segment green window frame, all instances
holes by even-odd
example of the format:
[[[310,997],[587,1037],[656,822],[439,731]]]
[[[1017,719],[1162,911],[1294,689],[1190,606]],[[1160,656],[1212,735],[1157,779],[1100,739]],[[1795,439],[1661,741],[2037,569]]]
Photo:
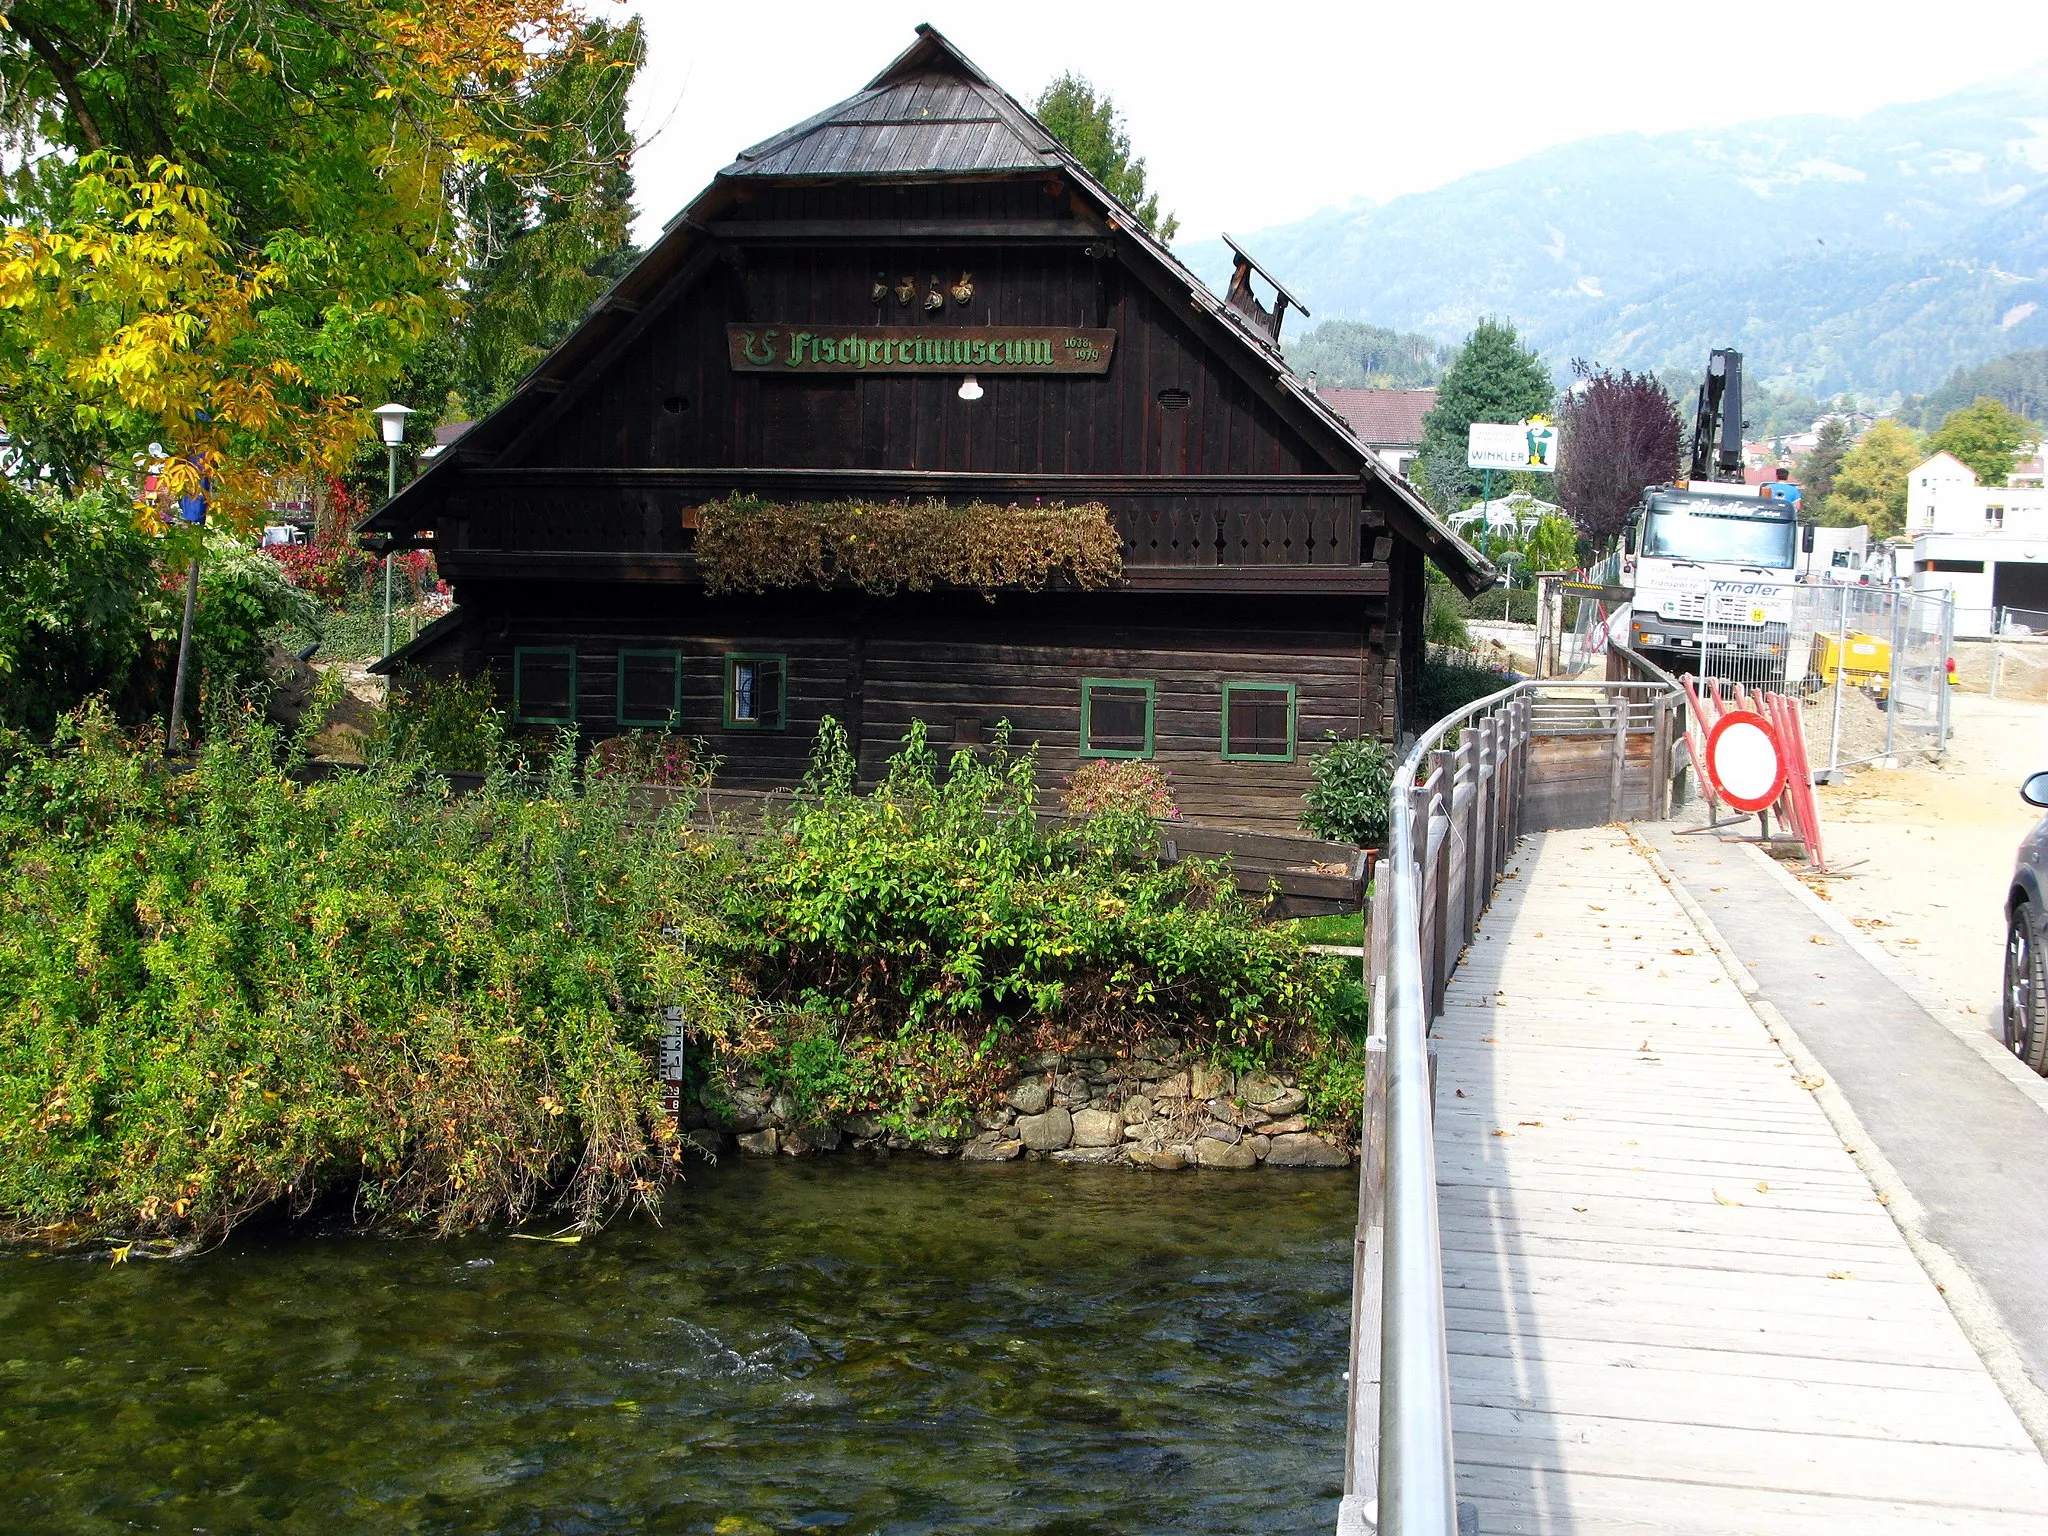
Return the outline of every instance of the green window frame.
[[[680,722],[682,694],[683,658],[681,650],[628,648],[619,651],[617,669],[616,721],[620,726],[672,729]],[[629,713],[627,701],[627,675],[629,662],[637,659],[657,659],[666,661],[672,666],[673,694],[668,711],[660,717],[638,716]]]
[[[727,730],[781,730],[787,728],[788,658],[783,653],[738,652],[725,655],[722,700],[723,725]],[[763,708],[760,692],[761,684],[767,676],[775,680],[775,698],[772,712]],[[751,718],[741,718],[743,684],[752,690],[750,708],[754,711]]]
[[[1116,759],[1151,759],[1155,750],[1156,686],[1152,680],[1127,678],[1091,677],[1082,680],[1079,755],[1083,758]],[[1091,723],[1096,691],[1109,689],[1142,691],[1144,707],[1143,746],[1141,750],[1096,745],[1091,740]]]
[[[1223,691],[1221,738],[1221,756],[1225,761],[1294,762],[1297,752],[1297,701],[1296,684],[1239,681],[1224,684]],[[1233,744],[1231,729],[1232,701],[1236,693],[1256,693],[1284,694],[1286,717],[1286,743],[1284,752],[1248,750]]]
[[[513,655],[513,715],[516,722],[524,724],[571,726],[575,725],[578,697],[578,662],[574,646],[528,646],[515,648]],[[567,665],[567,708],[564,714],[537,714],[529,711],[526,702],[526,671],[528,658],[565,658]]]

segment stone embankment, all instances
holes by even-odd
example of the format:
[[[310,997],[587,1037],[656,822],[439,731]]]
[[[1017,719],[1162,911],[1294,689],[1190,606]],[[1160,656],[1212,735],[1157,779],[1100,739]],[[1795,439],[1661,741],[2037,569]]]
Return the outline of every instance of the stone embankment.
[[[743,1080],[721,1106],[686,1108],[683,1125],[701,1146],[759,1156],[803,1155],[844,1150],[914,1151],[975,1162],[1037,1157],[1072,1163],[1120,1163],[1158,1169],[1348,1166],[1353,1154],[1349,1136],[1330,1127],[1312,1131],[1301,1116],[1306,1096],[1284,1072],[1258,1071],[1237,1075],[1204,1063],[1183,1062],[1173,1042],[1153,1041],[1136,1056],[1045,1055],[1032,1060],[993,1105],[976,1113],[971,1136],[912,1136],[869,1115],[855,1114],[822,1123],[808,1122],[792,1099]]]

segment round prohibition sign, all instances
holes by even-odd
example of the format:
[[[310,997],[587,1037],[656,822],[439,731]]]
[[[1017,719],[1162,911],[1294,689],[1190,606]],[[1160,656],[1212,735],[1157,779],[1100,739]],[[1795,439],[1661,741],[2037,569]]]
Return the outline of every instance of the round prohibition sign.
[[[1706,743],[1706,767],[1717,791],[1728,804],[1744,812],[1761,812],[1775,803],[1784,790],[1787,774],[1784,756],[1775,730],[1765,716],[1749,710],[1736,710],[1723,714],[1712,727]]]

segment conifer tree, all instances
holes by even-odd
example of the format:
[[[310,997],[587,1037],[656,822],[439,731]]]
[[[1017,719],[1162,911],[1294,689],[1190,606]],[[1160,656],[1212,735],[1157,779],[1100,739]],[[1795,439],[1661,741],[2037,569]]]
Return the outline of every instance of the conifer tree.
[[[1180,225],[1176,216],[1161,213],[1158,192],[1147,192],[1145,159],[1133,156],[1131,142],[1111,96],[1105,91],[1098,97],[1095,87],[1084,77],[1067,71],[1043,90],[1034,105],[1034,113],[1042,123],[1097,180],[1163,242],[1171,243]]]
[[[1487,318],[1472,332],[1439,389],[1436,406],[1425,419],[1420,471],[1433,504],[1441,511],[1455,510],[1478,492],[1480,474],[1466,467],[1468,430],[1473,422],[1518,422],[1550,410],[1554,392],[1549,374],[1538,355],[1521,344],[1511,322]]]

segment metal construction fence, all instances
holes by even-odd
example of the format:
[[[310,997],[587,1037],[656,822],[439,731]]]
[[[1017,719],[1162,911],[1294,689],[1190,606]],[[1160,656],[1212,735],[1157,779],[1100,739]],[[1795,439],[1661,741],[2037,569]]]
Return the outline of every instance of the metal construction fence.
[[[1966,690],[1987,693],[1992,697],[2048,702],[2048,612],[2007,606],[1997,609],[1991,637],[1956,641],[1956,686]]]
[[[1795,586],[1788,620],[1763,626],[1735,623],[1722,612],[1713,612],[1701,623],[1698,647],[1667,671],[1787,694],[1801,701],[1813,769],[1822,780],[1850,767],[1918,751],[1945,750],[1951,725],[1952,657],[1962,671],[1988,675],[2009,691],[2022,680],[2030,690],[2048,690],[2048,613],[2015,620],[2030,629],[2038,618],[2040,635],[2015,633],[1981,657],[1958,657],[1952,595],[1877,586],[1817,583]],[[1626,606],[1582,600],[1576,622],[1559,628],[1557,674],[1572,677],[1606,666],[1613,625],[1625,622]]]

